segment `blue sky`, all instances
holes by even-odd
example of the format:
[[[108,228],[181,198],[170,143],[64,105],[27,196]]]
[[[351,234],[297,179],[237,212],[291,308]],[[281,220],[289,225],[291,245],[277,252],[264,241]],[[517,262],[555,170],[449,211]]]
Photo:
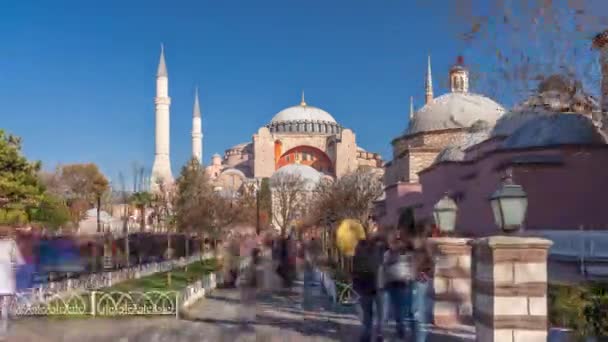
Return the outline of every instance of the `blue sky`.
[[[424,77],[427,53],[432,53],[435,95],[446,92],[448,69],[459,54],[464,54],[466,61],[483,61],[482,56],[456,38],[457,27],[450,7],[437,5],[442,1],[282,0],[186,1],[14,1],[0,5],[0,33],[2,45],[0,60],[0,127],[23,138],[25,154],[30,158],[41,160],[47,170],[58,163],[96,162],[112,180],[122,171],[129,176],[133,161],[151,169],[154,153],[154,83],[160,43],[164,42],[170,80],[172,165],[175,175],[191,153],[191,117],[194,86],[199,85],[204,127],[204,159],[233,145],[250,140],[257,128],[267,123],[281,109],[298,103],[301,90],[305,90],[307,103],[329,111],[341,124],[354,130],[360,147],[381,153],[387,161],[391,158],[390,140],[406,128],[410,96],[414,96],[416,108],[421,106],[424,96]],[[472,90],[485,93],[474,85]]]

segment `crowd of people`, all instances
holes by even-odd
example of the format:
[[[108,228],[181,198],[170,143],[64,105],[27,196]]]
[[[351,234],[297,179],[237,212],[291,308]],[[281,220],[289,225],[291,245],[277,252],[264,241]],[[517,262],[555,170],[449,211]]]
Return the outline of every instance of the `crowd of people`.
[[[410,334],[410,340],[418,342],[425,342],[428,336],[424,326],[428,321],[429,290],[433,267],[432,261],[427,242],[427,237],[431,232],[430,225],[420,224],[415,226],[396,230],[387,234],[379,234],[367,236],[357,244],[353,261],[353,287],[360,297],[359,303],[362,313],[363,332],[361,338],[362,342],[383,341],[384,324],[389,318],[389,314],[395,320],[398,339],[406,339],[406,321]]]

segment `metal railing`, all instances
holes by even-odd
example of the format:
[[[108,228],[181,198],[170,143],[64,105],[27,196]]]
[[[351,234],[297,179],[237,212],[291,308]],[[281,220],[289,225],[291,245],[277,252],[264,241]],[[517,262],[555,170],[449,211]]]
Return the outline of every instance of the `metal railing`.
[[[33,297],[22,294],[18,294],[12,298],[9,307],[9,312],[16,316],[117,316],[140,315],[173,315],[178,318],[181,309],[185,308],[204,297],[207,292],[215,288],[221,280],[221,274],[210,273],[203,276],[198,280],[180,291],[131,291],[127,292],[115,291],[106,292],[100,291],[71,292],[64,294],[55,293],[44,298]]]

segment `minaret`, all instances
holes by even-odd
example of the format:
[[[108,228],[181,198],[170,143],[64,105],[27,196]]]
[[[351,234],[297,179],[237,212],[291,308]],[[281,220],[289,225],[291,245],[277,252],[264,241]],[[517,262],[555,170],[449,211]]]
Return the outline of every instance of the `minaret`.
[[[409,117],[410,123],[413,119],[414,115],[414,107],[413,96],[411,96],[410,99],[410,112]]]
[[[192,123],[192,157],[197,159],[199,163],[202,163],[202,155],[203,151],[202,138],[203,138],[201,113],[199,104],[198,89],[196,87],[194,101]]]
[[[159,182],[169,186],[173,184],[173,178],[171,169],[170,158],[170,106],[171,100],[168,93],[168,77],[164,54],[164,48],[161,44],[161,53],[157,73],[156,86],[155,109],[155,158],[152,170],[151,183],[151,191],[155,192],[159,190]]]
[[[433,86],[432,81],[431,62],[431,58],[429,54],[428,59],[425,88],[425,104],[427,104],[433,100]]]

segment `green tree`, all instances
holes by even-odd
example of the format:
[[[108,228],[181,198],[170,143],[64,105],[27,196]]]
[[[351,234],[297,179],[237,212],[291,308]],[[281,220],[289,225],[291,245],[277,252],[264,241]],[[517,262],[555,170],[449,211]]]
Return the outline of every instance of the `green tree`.
[[[42,199],[44,189],[38,177],[38,173],[41,166],[40,162],[30,162],[22,155],[21,148],[21,139],[0,130],[0,222],[6,224],[22,224],[29,221],[28,208],[36,207]]]
[[[57,229],[63,226],[70,221],[71,215],[68,207],[63,200],[51,194],[46,193],[43,197],[38,207],[30,209],[30,215],[31,221],[43,224],[53,229]]]

